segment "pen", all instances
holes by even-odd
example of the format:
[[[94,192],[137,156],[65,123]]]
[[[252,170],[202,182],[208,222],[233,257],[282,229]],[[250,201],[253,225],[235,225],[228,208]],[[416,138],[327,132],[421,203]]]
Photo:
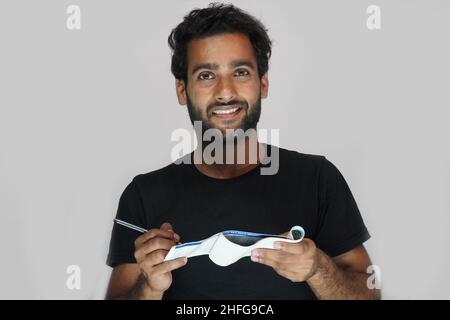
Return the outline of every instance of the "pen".
[[[139,232],[144,233],[148,231],[148,230],[132,224],[119,219],[114,219],[114,221],[118,224],[134,230]],[[177,242],[177,246],[179,244],[181,244],[181,242]]]

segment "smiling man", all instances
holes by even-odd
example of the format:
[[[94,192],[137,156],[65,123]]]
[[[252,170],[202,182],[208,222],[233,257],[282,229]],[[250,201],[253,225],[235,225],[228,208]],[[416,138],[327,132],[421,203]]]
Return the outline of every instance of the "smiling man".
[[[367,269],[371,262],[363,244],[370,237],[348,185],[339,170],[323,156],[302,153],[259,143],[252,147],[261,110],[261,99],[268,96],[268,64],[271,53],[271,42],[263,25],[252,16],[231,5],[211,4],[208,8],[192,10],[169,36],[169,44],[172,50],[172,72],[175,77],[176,92],[180,105],[186,105],[192,123],[201,122],[203,132],[214,130],[222,134],[223,151],[218,158],[225,158],[228,151],[242,148],[245,152],[245,161],[231,163],[202,161],[198,163],[172,163],[161,169],[136,176],[125,189],[119,203],[117,218],[149,230],[143,234],[117,224],[113,228],[107,264],[113,267],[107,298],[158,299],[378,299],[381,292],[367,287]],[[204,239],[219,232],[230,229],[261,232],[269,234],[285,234],[294,225],[303,226],[307,237],[298,243],[277,243],[272,249],[254,249],[251,258],[243,258],[226,267],[217,266],[205,255],[187,259],[164,260],[170,248],[180,241],[189,242]],[[279,170],[273,175],[259,174],[264,162],[263,147],[271,154],[278,153]],[[201,139],[196,151],[206,149],[211,142]],[[249,131],[249,135],[241,136],[233,134],[234,130]],[[186,158],[192,160],[195,152],[191,152]]]

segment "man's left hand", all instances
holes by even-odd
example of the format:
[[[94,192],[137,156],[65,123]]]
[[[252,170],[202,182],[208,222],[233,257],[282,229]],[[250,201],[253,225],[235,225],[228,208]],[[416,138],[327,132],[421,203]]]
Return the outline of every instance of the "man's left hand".
[[[300,243],[275,242],[274,245],[275,249],[256,249],[252,250],[251,260],[271,267],[280,275],[294,282],[300,282],[305,281],[312,277],[317,271],[319,263],[319,259],[320,251],[311,239],[304,238]]]

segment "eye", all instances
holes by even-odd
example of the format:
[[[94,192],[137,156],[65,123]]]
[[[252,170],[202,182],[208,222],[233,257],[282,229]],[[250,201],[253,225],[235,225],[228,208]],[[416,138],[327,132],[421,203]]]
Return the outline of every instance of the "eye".
[[[199,74],[198,77],[199,80],[210,80],[214,79],[214,75],[212,73],[208,72],[203,72]]]
[[[244,69],[243,69],[236,71],[235,76],[240,77],[244,77],[250,75],[249,71]]]

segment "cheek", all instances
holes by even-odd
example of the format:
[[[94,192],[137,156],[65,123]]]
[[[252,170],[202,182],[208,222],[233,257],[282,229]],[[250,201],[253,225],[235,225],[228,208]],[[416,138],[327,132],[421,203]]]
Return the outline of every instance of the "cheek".
[[[250,91],[242,94],[242,98],[246,100],[250,108],[255,105],[256,102],[258,101],[260,94],[259,90],[255,91]]]
[[[191,102],[197,110],[198,110],[202,113],[206,114],[206,110],[209,104],[211,103],[210,96],[207,92],[201,92],[203,91],[198,89],[193,91],[189,91],[189,97]]]
[[[253,104],[259,97],[260,95],[260,90],[261,90],[259,81],[252,81],[250,82],[242,83],[239,87],[239,93],[241,97],[245,98],[248,102]]]

